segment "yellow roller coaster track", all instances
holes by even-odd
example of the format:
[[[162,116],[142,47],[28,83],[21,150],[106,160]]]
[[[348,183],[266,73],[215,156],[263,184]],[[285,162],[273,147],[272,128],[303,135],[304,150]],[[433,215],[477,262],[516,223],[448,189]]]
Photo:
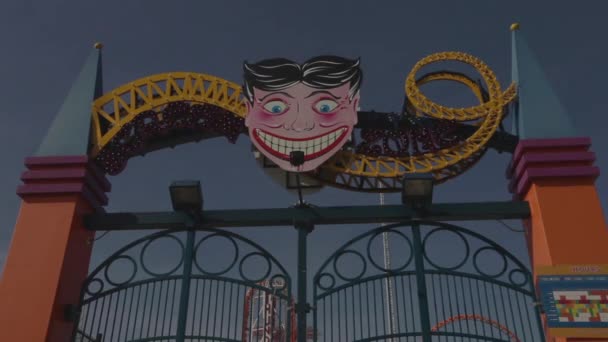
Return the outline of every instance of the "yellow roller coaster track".
[[[159,74],[140,79],[121,86],[95,100],[93,104],[92,112],[93,130],[91,155],[95,156],[110,142],[123,126],[132,120],[141,113],[161,107],[171,102],[184,101],[214,105],[231,112],[240,117],[245,117],[246,109],[242,96],[242,89],[240,85],[217,77],[203,74],[183,72],[175,72],[173,73]]]
[[[503,118],[503,108],[517,95],[514,83],[503,93],[495,75],[485,63],[471,55],[459,52],[443,52],[427,56],[416,64],[406,78],[405,92],[410,103],[415,109],[416,115],[471,123],[479,128],[464,141],[454,146],[429,153],[401,158],[368,156],[345,150],[339,152],[314,173],[320,180],[334,185],[352,188],[354,183],[365,181],[369,183],[369,190],[377,189],[380,182],[391,190],[390,182],[395,182],[406,173],[433,173],[438,181],[465,170],[484,153],[485,145],[495,132]],[[241,86],[217,77],[197,73],[175,72],[146,77],[121,86],[94,101],[92,111],[93,130],[91,155],[95,157],[118,133],[122,127],[142,113],[152,110],[157,110],[172,102],[182,101],[215,105],[243,118],[246,112]],[[461,83],[469,87],[480,102],[477,106],[465,108],[449,108],[433,102],[423,95],[419,85],[438,80],[448,80]],[[416,75],[427,65],[445,61],[458,61],[469,65],[476,69],[487,87],[487,98],[485,102],[481,87],[466,76],[451,72],[436,72],[417,80]]]
[[[485,145],[495,132],[503,118],[503,107],[516,97],[516,88],[514,83],[503,93],[496,77],[489,67],[479,59],[469,54],[458,52],[442,52],[428,56],[418,62],[406,78],[405,87],[406,94],[411,104],[416,110],[418,115],[424,115],[438,119],[444,119],[465,122],[470,121],[483,120],[476,123],[478,129],[463,142],[454,146],[429,153],[401,158],[385,157],[373,157],[344,150],[339,152],[319,169],[319,177],[326,181],[333,181],[341,184],[350,182],[349,176],[376,178],[376,182],[389,178],[399,178],[407,173],[433,173],[437,179],[444,178],[446,169],[459,163],[474,157]],[[487,86],[488,100],[476,106],[465,108],[451,108],[434,103],[422,94],[419,87],[421,80],[416,81],[416,76],[421,69],[430,64],[445,61],[457,61],[468,64],[476,69]],[[434,75],[423,81],[428,82],[435,80],[450,80],[457,81],[466,85],[473,90],[478,99],[483,100],[478,85],[452,73],[447,72]]]

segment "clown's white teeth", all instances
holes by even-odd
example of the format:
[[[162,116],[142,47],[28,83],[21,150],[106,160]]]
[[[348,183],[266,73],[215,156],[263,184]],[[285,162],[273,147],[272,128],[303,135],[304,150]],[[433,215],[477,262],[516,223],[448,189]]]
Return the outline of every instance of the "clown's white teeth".
[[[289,155],[292,151],[297,150],[304,151],[306,155],[314,154],[326,148],[335,142],[348,128],[342,128],[323,136],[309,140],[298,141],[282,139],[260,130],[256,128],[256,133],[268,147],[283,154]]]

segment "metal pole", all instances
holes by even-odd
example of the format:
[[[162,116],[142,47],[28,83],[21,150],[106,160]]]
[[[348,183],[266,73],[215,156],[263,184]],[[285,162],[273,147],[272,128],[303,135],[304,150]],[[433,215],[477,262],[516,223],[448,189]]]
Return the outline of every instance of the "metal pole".
[[[430,317],[428,302],[424,268],[423,251],[422,241],[421,237],[420,226],[418,222],[414,222],[412,225],[414,255],[416,271],[417,287],[420,311],[420,316],[422,332],[422,342],[432,342],[431,336]]]
[[[186,324],[190,291],[190,287],[192,270],[193,253],[194,247],[195,233],[193,229],[187,231],[187,238],[184,253],[184,265],[182,281],[180,293],[180,300],[178,317],[176,338],[176,342],[184,342],[186,331]]]
[[[394,301],[394,297],[392,277],[389,276],[384,279],[387,307],[387,315],[389,318],[388,322],[389,328],[389,332],[392,334],[396,334],[396,329]],[[383,232],[382,235],[383,241],[384,263],[384,269],[391,269],[391,263],[390,246],[388,236],[388,232]],[[384,206],[385,202],[384,193],[380,193],[380,206]],[[379,188],[382,189],[383,187],[382,183],[379,183]],[[382,227],[387,225],[385,223],[381,223]],[[392,342],[392,338],[388,340]]]
[[[296,308],[297,322],[296,330],[297,332],[297,342],[306,342],[307,318],[308,309],[307,298],[307,237],[313,228],[311,224],[300,222],[295,225],[298,232],[298,256],[297,291],[298,291]]]

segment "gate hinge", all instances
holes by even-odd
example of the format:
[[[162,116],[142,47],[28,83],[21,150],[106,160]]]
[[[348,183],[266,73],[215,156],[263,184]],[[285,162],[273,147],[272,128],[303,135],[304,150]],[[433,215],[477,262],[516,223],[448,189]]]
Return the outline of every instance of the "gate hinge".
[[[303,312],[308,313],[315,308],[308,303],[305,303],[301,304],[297,303],[295,305],[296,312]]]
[[[77,306],[73,304],[66,304],[64,310],[64,318],[68,321],[73,322],[77,319],[81,312],[80,308]]]
[[[532,302],[533,306],[534,306],[539,308],[541,313],[544,314],[545,312],[544,307],[542,302]]]

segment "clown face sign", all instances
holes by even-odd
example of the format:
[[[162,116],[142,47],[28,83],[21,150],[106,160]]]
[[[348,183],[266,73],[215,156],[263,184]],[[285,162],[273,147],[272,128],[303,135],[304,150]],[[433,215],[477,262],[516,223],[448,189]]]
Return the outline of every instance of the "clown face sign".
[[[362,74],[358,61],[332,56],[320,56],[312,59],[301,65],[285,59],[271,59],[252,64],[244,63],[244,87],[248,112],[245,121],[253,145],[264,155],[284,170],[295,172],[305,172],[313,170],[334,155],[348,140],[357,121],[357,112]],[[290,157],[296,152],[304,159],[295,164]]]

